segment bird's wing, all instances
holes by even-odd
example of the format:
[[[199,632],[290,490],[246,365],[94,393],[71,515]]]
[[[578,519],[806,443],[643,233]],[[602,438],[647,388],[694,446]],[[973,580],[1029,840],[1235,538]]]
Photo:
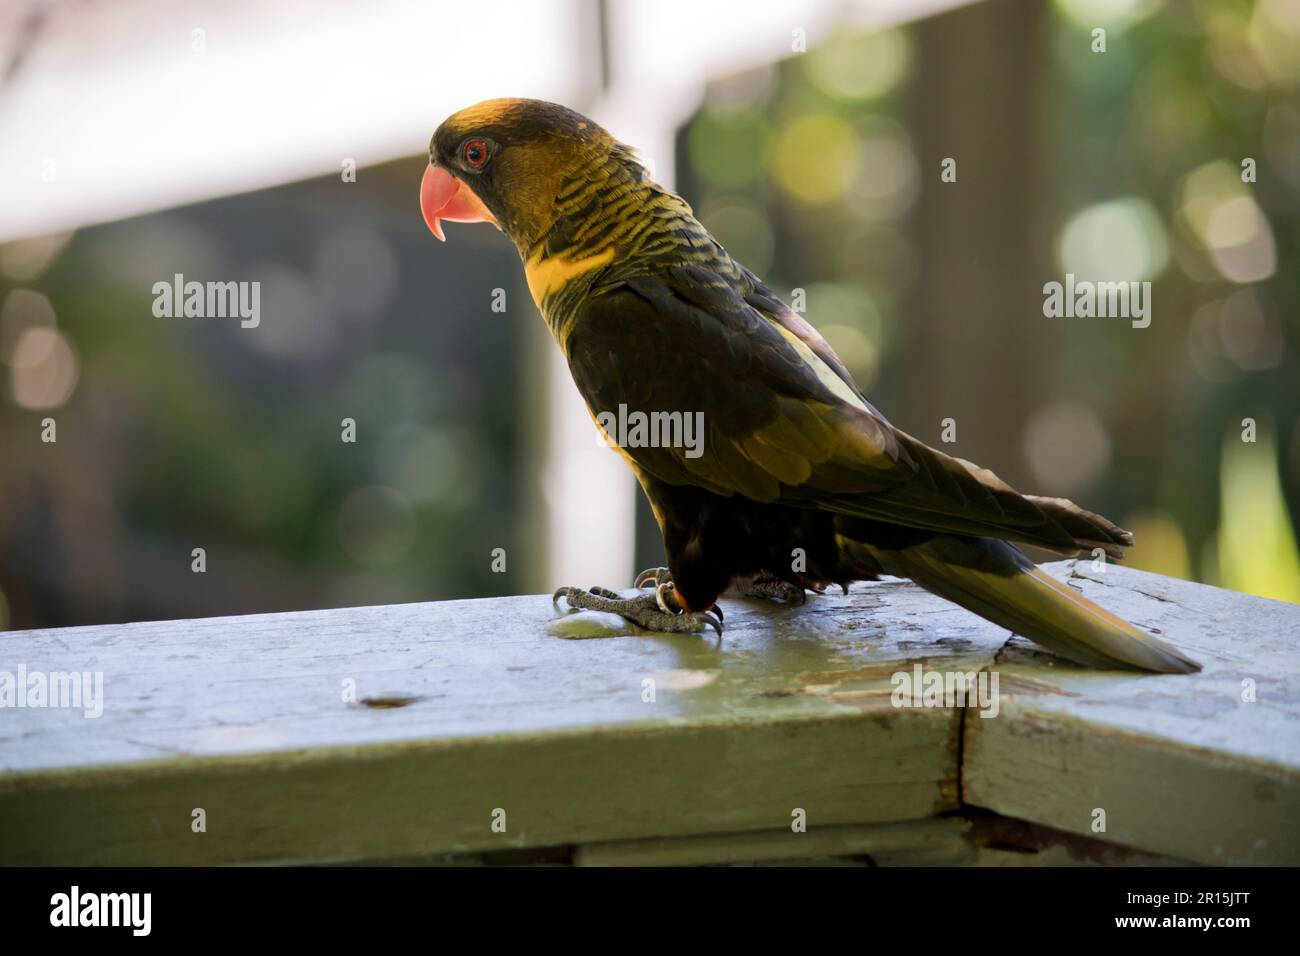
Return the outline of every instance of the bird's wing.
[[[930,530],[1014,539],[1066,550],[1098,544],[1109,549],[1128,543],[1122,530],[1066,501],[1022,496],[988,471],[934,450],[893,427],[866,402],[828,344],[800,318],[757,307],[727,279],[703,268],[677,267],[660,274],[633,277],[588,296],[575,315],[563,342],[573,377],[593,414],[626,412],[703,414],[703,447],[697,455],[683,444],[619,449],[641,470],[669,484],[700,486],[721,495],[740,494],[757,501],[801,505]]]

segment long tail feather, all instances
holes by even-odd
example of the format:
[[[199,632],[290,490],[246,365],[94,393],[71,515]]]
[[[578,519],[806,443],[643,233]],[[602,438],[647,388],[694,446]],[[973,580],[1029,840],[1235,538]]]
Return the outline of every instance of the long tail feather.
[[[1192,673],[1202,667],[1169,644],[1144,633],[1042,571],[1012,545],[996,539],[942,535],[921,544],[893,551],[865,545],[887,573],[907,577],[933,592],[1081,664],[1101,668],[1122,668],[1164,673]]]

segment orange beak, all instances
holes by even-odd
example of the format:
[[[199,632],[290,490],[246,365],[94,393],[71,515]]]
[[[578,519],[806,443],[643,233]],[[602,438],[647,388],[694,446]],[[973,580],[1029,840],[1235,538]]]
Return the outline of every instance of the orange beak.
[[[495,219],[476,194],[444,169],[430,164],[426,169],[421,183],[420,200],[424,218],[431,231],[441,242],[445,240],[440,220],[460,222],[490,222],[495,224]]]

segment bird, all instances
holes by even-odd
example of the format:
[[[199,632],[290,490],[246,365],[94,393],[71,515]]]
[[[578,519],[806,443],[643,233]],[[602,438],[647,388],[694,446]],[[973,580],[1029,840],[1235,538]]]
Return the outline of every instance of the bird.
[[[1085,667],[1177,674],[1199,671],[1200,665],[1170,644],[1145,633],[1036,566],[1017,544],[1120,558],[1133,541],[1131,533],[1063,498],[1021,494],[984,467],[941,452],[894,426],[873,406],[825,339],[751,271],[736,261],[697,219],[687,201],[655,182],[639,155],[595,122],[562,105],[526,98],[501,98],[466,107],[443,120],[432,136],[420,188],[422,216],[435,237],[445,241],[444,222],[491,223],[515,244],[532,298],[567,361],[572,377],[597,426],[635,473],[662,534],[667,564],[642,573],[630,598],[607,587],[561,587],[552,598],[572,608],[613,612],[645,629],[674,633],[723,632],[723,593],[799,603],[831,586],[899,576]],[[699,443],[621,440],[607,428],[615,411],[626,416],[681,415],[700,425]]]

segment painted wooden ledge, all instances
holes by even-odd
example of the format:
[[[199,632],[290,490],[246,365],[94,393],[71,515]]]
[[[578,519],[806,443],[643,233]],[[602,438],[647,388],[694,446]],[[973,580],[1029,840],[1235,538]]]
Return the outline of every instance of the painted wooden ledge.
[[[1049,569],[1100,602],[1183,647],[1206,666],[1198,676],[1143,676],[1091,672],[1069,665],[904,582],[865,585],[791,609],[730,600],[725,639],[633,633],[602,614],[557,618],[547,597],[520,597],[0,634],[0,673],[103,672],[104,709],[97,719],[72,709],[0,708],[0,863],[285,863],[380,860],[480,861],[515,854],[583,863],[836,859],[882,862],[995,862],[1004,839],[980,839],[990,821],[1011,817],[1047,860],[1299,863],[1300,843],[1300,608],[1112,566],[1097,574],[1088,562],[1058,562]],[[987,672],[999,681],[998,716],[980,718],[975,707],[894,707],[891,678],[920,664],[926,671]],[[794,816],[806,816],[808,833],[792,832]],[[1113,844],[1119,857],[1086,848]]]

